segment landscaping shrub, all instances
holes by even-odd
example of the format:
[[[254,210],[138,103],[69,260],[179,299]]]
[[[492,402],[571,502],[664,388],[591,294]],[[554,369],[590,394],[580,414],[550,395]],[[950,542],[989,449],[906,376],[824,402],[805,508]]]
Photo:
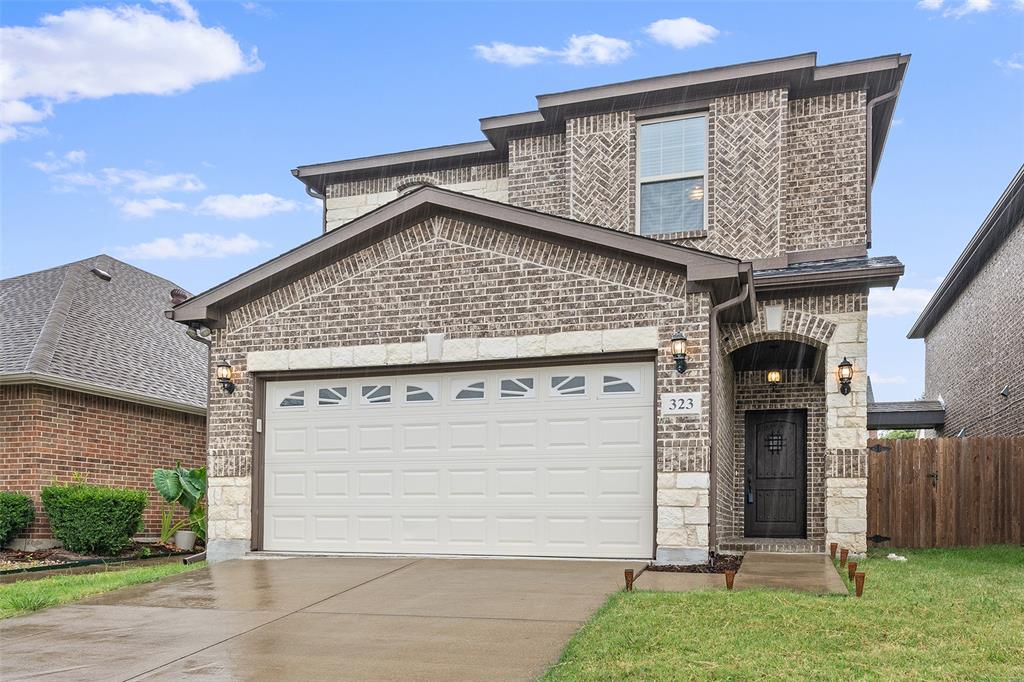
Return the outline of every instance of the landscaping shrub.
[[[140,526],[147,499],[146,493],[142,491],[74,483],[66,486],[56,485],[42,488],[43,505],[49,517],[53,535],[64,543],[65,548],[80,553],[115,554],[130,546],[132,536]]]
[[[0,547],[5,546],[27,527],[34,518],[34,507],[31,499],[26,494],[0,491]]]

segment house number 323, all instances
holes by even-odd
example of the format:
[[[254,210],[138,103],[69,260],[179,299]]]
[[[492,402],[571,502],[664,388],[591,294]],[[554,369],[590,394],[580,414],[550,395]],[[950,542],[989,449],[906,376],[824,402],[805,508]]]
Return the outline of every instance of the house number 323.
[[[682,393],[664,394],[661,396],[662,408],[662,412],[666,414],[699,414],[701,409],[701,393]]]

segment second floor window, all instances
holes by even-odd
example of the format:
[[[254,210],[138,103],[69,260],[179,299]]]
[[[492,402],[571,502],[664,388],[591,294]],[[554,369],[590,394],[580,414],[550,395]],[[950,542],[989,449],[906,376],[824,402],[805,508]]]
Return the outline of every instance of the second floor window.
[[[638,134],[639,233],[646,235],[654,235],[705,229],[706,161],[706,115],[699,114],[640,124]]]

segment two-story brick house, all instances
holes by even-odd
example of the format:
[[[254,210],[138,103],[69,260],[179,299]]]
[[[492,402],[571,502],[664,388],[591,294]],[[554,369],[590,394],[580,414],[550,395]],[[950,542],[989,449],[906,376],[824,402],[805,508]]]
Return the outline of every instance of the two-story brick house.
[[[323,235],[174,308],[174,320],[212,330],[211,365],[232,393],[213,386],[209,408],[210,558],[215,561],[251,550],[650,558],[665,562],[698,562],[714,552],[770,547],[820,552],[830,540],[857,551],[865,549],[867,312],[868,288],[895,285],[904,267],[894,258],[870,257],[870,190],[909,56],[897,55],[824,66],[807,54],[539,96],[537,110],[480,120],[485,141],[300,167],[292,173],[325,202]]]

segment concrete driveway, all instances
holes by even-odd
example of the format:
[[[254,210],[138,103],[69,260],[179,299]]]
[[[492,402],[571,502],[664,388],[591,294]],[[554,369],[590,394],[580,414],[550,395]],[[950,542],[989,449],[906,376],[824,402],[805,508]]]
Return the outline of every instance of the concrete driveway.
[[[468,679],[506,680],[535,678],[556,660],[570,637],[611,592],[621,588],[623,568],[639,569],[642,562],[609,562],[400,558],[293,558],[229,561],[151,584],[127,588],[66,606],[0,622],[0,680],[44,676],[55,679],[170,679],[188,675],[219,679]]]

